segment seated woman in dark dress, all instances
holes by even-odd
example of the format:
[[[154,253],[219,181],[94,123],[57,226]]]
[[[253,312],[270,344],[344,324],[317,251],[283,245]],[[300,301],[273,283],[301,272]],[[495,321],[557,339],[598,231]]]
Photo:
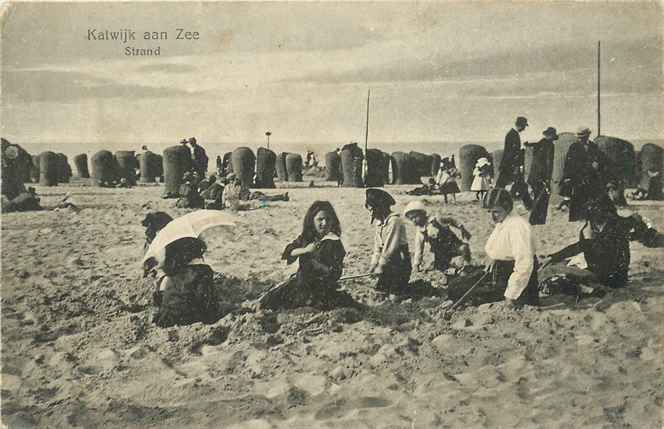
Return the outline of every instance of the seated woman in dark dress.
[[[563,274],[571,281],[590,284],[596,283],[613,288],[625,287],[629,278],[630,251],[629,242],[633,240],[639,241],[647,247],[663,247],[662,235],[649,225],[637,213],[627,217],[620,216],[610,198],[604,195],[587,203],[586,210],[586,222],[579,233],[579,241],[557,252],[547,256],[543,261],[545,266],[561,262],[567,258],[583,253],[587,266],[587,270],[568,270]]]
[[[340,222],[331,204],[326,201],[315,201],[305,215],[302,232],[296,239],[287,245],[281,257],[289,264],[299,261],[299,270],[285,282],[268,291],[260,300],[260,307],[270,309],[282,309],[309,306],[321,308],[326,308],[338,305],[340,298],[351,298],[337,290],[338,286],[337,281],[341,276],[343,268],[343,261],[346,253],[340,238],[341,234]]]

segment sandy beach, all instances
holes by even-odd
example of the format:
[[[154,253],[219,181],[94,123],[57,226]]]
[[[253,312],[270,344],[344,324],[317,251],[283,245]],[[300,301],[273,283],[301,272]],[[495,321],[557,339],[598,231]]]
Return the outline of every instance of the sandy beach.
[[[150,324],[151,281],[142,279],[143,216],[150,210],[163,210],[175,217],[187,212],[160,198],[161,187],[144,185],[131,189],[96,189],[76,180],[68,186],[36,187],[45,207],[53,206],[68,192],[81,211],[68,210],[2,214],[2,422],[8,428],[48,427],[161,428],[311,428],[529,427],[660,428],[663,419],[664,287],[661,251],[632,243],[631,286],[603,297],[575,301],[573,297],[556,296],[544,299],[543,308],[505,309],[501,303],[461,308],[449,321],[443,318],[446,289],[443,275],[429,272],[412,276],[416,284],[437,288],[433,296],[378,299],[368,279],[346,281],[343,285],[365,308],[319,312],[309,308],[277,313],[235,312],[210,325],[199,324],[163,329]],[[211,229],[202,235],[208,245],[206,260],[218,274],[217,286],[230,305],[250,300],[286,277],[280,251],[299,233],[304,212],[314,200],[330,200],[340,216],[347,253],[344,274],[361,274],[368,268],[373,236],[361,189],[338,188],[324,181],[288,189],[292,201],[271,203],[267,208],[237,213],[237,227]],[[484,243],[493,227],[488,216],[469,193],[460,194],[457,204],[442,205],[442,196],[425,199],[431,208],[461,219],[474,236],[470,242],[474,260],[482,261]],[[580,224],[569,224],[565,215],[551,210],[549,224],[536,228],[539,254],[554,251],[576,240]],[[664,229],[664,212],[656,206],[638,206],[633,209]],[[414,198],[403,193],[410,187],[386,187],[396,197],[399,209]]]

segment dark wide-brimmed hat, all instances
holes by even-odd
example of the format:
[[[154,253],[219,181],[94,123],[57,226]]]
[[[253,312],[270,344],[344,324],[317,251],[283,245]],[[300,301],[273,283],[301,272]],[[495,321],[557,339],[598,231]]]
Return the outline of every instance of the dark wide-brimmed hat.
[[[374,188],[370,188],[366,190],[366,200],[365,205],[366,207],[381,208],[388,208],[397,203],[392,196],[388,193],[380,189]]]
[[[557,140],[559,137],[557,133],[557,130],[553,127],[549,127],[543,131],[543,135],[546,136],[552,136],[553,138],[553,140]]]

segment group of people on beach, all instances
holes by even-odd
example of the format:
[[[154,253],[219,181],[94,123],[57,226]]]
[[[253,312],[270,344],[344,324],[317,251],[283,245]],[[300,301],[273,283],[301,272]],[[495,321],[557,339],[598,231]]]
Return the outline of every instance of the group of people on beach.
[[[664,239],[655,228],[637,214],[622,217],[618,212],[615,199],[604,187],[609,176],[607,160],[590,140],[590,130],[582,127],[577,133],[578,141],[571,145],[565,164],[562,186],[562,195],[569,195],[569,221],[584,221],[577,242],[553,254],[536,256],[536,241],[532,226],[545,223],[550,191],[554,143],[558,137],[554,127],[546,128],[540,141],[534,144],[534,156],[528,177],[523,177],[523,158],[519,133],[528,126],[527,118],[519,117],[505,139],[505,151],[494,187],[487,177],[490,165],[489,160],[478,160],[476,167],[477,197],[488,211],[495,226],[485,245],[486,260],[483,265],[473,265],[468,241],[472,236],[469,228],[455,219],[431,212],[422,200],[408,202],[402,214],[392,210],[396,203],[394,197],[380,188],[366,189],[365,206],[375,227],[374,245],[367,273],[375,278],[375,291],[383,295],[399,294],[407,289],[413,271],[422,271],[425,249],[429,248],[433,254],[432,268],[447,274],[449,297],[455,299],[480,282],[483,287],[483,299],[488,302],[504,300],[507,306],[538,305],[540,291],[574,291],[577,295],[607,288],[623,287],[627,284],[630,256],[629,241],[636,240],[650,247],[664,247]],[[289,265],[298,261],[298,271],[286,281],[269,290],[260,300],[261,308],[274,310],[303,306],[324,307],[353,303],[348,293],[338,290],[346,252],[342,242],[342,227],[333,206],[328,201],[315,201],[305,214],[301,234],[285,247],[282,257]],[[159,290],[191,291],[196,297],[184,301],[204,303],[213,291],[211,277],[188,274],[192,270],[198,272],[205,246],[199,239],[193,239],[192,248],[165,265],[170,274],[164,270],[158,280]],[[196,312],[188,311],[184,319],[172,314],[182,308],[183,296],[176,296],[179,305],[168,304],[171,295],[158,292],[159,312],[168,311],[170,316],[155,319],[162,325],[188,323]],[[587,265],[585,269],[565,269],[544,279],[537,277],[544,267],[553,268],[563,260],[580,253],[584,255]],[[455,176],[453,159],[446,159],[435,184],[448,184]],[[528,220],[518,215],[513,206],[516,199],[522,200],[530,215]],[[411,248],[406,232],[406,222],[411,222],[415,228],[415,238]],[[191,287],[186,284],[202,280],[208,283],[205,287]],[[199,314],[211,314],[208,307]]]
[[[413,270],[421,270],[425,245],[434,253],[432,268],[447,273],[449,297],[460,297],[477,279],[485,285],[483,299],[487,302],[503,300],[510,307],[538,304],[541,284],[538,274],[539,268],[560,262],[566,258],[583,252],[588,265],[587,269],[576,272],[565,270],[565,276],[556,276],[557,286],[562,279],[578,291],[595,291],[599,287],[617,288],[627,285],[630,258],[629,241],[637,240],[649,247],[664,247],[663,236],[637,215],[625,217],[619,215],[612,201],[605,195],[589,200],[583,208],[585,224],[579,233],[579,241],[553,254],[537,257],[535,236],[529,222],[515,212],[513,198],[506,189],[496,188],[489,190],[483,201],[495,226],[484,247],[487,257],[484,266],[472,266],[469,243],[471,234],[467,227],[454,219],[431,214],[422,201],[412,201],[406,205],[402,215],[392,210],[397,201],[383,189],[371,188],[366,190],[365,206],[375,227],[373,251],[367,272],[376,278],[375,288],[378,293],[386,295],[399,294],[407,290]],[[299,261],[298,271],[285,282],[267,292],[260,302],[261,308],[274,310],[305,306],[324,308],[336,305],[350,305],[353,301],[347,293],[339,290],[338,282],[342,275],[346,251],[341,240],[342,230],[339,219],[332,205],[325,201],[315,201],[305,214],[301,234],[285,247],[282,258],[289,264]],[[214,291],[211,276],[201,258],[206,247],[200,239],[187,239],[188,243],[181,243],[167,254],[158,277],[155,303],[157,307],[156,322],[163,326],[204,321],[210,318],[210,300]],[[406,230],[405,219],[415,226],[414,256],[412,256]],[[191,305],[202,305],[200,312],[192,310]],[[460,239],[453,230],[460,232]]]

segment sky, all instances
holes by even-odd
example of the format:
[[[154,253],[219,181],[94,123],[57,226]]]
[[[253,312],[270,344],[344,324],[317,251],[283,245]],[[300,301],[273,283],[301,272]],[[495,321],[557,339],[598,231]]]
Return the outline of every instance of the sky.
[[[597,41],[601,40],[602,134],[631,139],[664,139],[662,32],[664,21],[661,2],[488,2],[267,2],[217,2],[5,3],[2,7],[1,135],[13,142],[71,145],[90,144],[117,150],[141,144],[166,146],[193,135],[202,143],[264,143],[266,130],[272,131],[271,142],[299,142],[313,145],[364,139],[367,91],[371,89],[369,141],[391,143],[425,142],[501,141],[517,115],[527,116],[530,124],[524,139],[536,140],[548,125],[567,132],[588,125],[596,135]],[[89,40],[89,32],[116,31],[123,29],[136,31],[136,41]],[[125,47],[160,48],[160,57],[125,56]],[[199,40],[176,40],[176,28],[199,32]],[[144,31],[167,31],[169,40],[142,40]]]

